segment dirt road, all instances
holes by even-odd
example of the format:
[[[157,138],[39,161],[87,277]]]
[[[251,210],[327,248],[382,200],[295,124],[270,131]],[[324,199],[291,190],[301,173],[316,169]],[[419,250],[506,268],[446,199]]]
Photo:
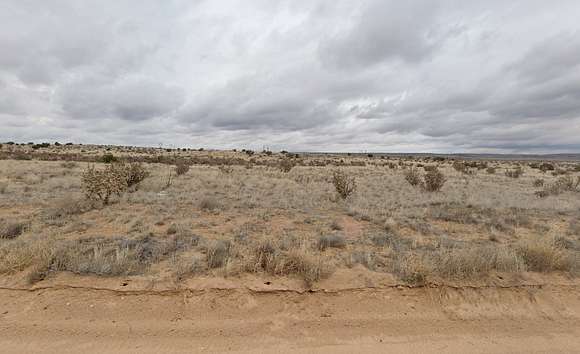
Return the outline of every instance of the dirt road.
[[[559,286],[549,287],[528,287],[515,288],[422,288],[418,289],[398,288],[347,290],[333,293],[259,292],[238,289],[218,290],[127,291],[83,288],[53,288],[30,290],[0,290],[0,351],[4,353],[42,352],[65,353],[141,352],[146,353],[173,352],[296,352],[303,353],[440,352],[473,353],[506,352],[515,353],[580,352],[580,293],[576,287]]]

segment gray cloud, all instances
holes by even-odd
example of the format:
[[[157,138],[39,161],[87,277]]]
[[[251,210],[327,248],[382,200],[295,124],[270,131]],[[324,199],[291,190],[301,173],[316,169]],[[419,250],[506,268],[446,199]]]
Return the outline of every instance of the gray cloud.
[[[0,0],[0,140],[72,140],[83,142],[152,145],[165,144],[222,148],[269,146],[282,149],[331,151],[335,150],[475,152],[540,152],[579,151],[580,121],[580,28],[576,17],[580,6],[571,0],[550,4],[540,0],[505,2],[497,0],[480,3],[451,0],[442,1],[320,0],[245,1],[241,0],[203,1],[96,1],[49,0],[45,1]]]
[[[436,2],[424,1],[403,1],[390,0],[386,1],[373,1],[362,9],[352,25],[323,44],[321,48],[321,54],[323,61],[333,65],[345,67],[366,67],[392,59],[414,62],[422,60],[429,56],[443,41],[441,29],[435,22],[438,6]]]

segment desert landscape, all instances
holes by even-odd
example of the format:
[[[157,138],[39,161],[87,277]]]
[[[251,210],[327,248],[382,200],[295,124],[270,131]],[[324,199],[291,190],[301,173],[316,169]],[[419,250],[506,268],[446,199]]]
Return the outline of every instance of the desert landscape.
[[[580,1],[331,0],[0,0],[0,353],[54,353],[580,353],[580,20]]]
[[[290,350],[338,352],[379,351],[383,342],[400,351],[493,351],[528,352],[554,349],[571,352],[579,350],[580,198],[580,161],[465,159],[449,156],[398,156],[363,154],[315,154],[243,150],[217,151],[63,144],[2,144],[0,155],[0,259],[2,318],[0,345],[11,350],[42,343],[55,352],[100,348],[113,352],[134,350],[157,351],[170,342],[176,351],[252,351],[257,344],[265,352]],[[145,335],[150,344],[136,340]]]

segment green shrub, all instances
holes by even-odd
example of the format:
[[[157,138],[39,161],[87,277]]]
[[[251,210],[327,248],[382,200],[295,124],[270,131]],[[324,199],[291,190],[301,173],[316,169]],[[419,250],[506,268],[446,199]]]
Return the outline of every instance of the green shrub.
[[[118,158],[113,155],[114,154],[109,153],[102,155],[101,161],[104,163],[110,163],[117,162],[118,160]]]

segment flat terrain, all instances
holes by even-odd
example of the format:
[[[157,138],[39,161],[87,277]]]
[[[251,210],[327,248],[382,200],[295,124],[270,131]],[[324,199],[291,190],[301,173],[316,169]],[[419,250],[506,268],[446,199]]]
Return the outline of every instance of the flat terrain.
[[[0,290],[1,317],[0,326],[0,345],[3,353],[40,352],[67,353],[90,352],[110,353],[131,352],[288,352],[311,353],[393,352],[410,353],[422,352],[489,353],[572,353],[580,351],[580,301],[577,287],[548,286],[505,289],[453,289],[449,288],[423,289],[394,288],[303,294],[288,292],[261,293],[244,290],[183,291],[165,293],[141,291],[133,292],[86,289],[46,289],[34,291],[16,291]]]
[[[0,343],[3,352],[291,352],[580,352],[580,164],[572,161],[508,160],[461,160],[435,156],[312,155],[262,152],[169,150],[123,147],[2,145],[0,151]],[[106,200],[101,193],[112,185],[116,188]]]

